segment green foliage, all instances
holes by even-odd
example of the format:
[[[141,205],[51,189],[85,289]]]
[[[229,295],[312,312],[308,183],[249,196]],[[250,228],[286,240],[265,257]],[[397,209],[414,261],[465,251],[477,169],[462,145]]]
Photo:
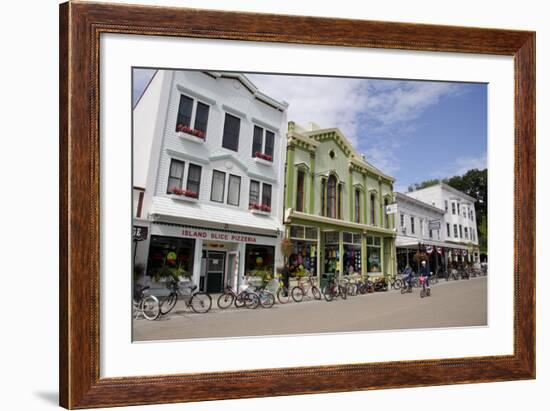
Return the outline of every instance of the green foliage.
[[[430,179],[432,180],[427,180],[420,183],[415,183],[409,186],[408,189],[409,192],[416,190],[425,188],[439,184],[442,181],[438,179]]]
[[[285,238],[281,240],[281,251],[286,260],[292,251],[293,247],[293,245],[292,241],[288,238],[285,237]]]
[[[173,279],[178,281],[182,278],[191,278],[191,273],[185,270],[183,264],[174,265],[166,264],[166,263],[156,271],[153,276],[154,281],[158,282],[159,280],[164,279]]]

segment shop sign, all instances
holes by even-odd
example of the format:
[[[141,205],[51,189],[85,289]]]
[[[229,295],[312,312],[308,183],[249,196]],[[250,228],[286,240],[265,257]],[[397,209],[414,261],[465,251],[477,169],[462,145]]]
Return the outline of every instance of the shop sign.
[[[390,204],[386,205],[386,214],[393,214],[397,213],[397,203],[392,203],[394,204]]]
[[[245,243],[257,243],[258,239],[256,236],[248,234],[242,234],[227,232],[207,230],[194,229],[188,228],[184,228],[181,233],[183,237],[190,238],[198,238],[207,240],[220,241],[232,242]]]
[[[143,241],[147,239],[148,233],[148,227],[140,226],[133,226],[132,229],[133,240],[136,241]]]

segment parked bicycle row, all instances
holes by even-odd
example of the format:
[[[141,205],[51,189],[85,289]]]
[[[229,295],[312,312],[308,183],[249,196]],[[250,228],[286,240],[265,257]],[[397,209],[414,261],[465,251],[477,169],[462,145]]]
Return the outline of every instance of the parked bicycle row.
[[[313,300],[330,302],[338,298],[345,300],[349,297],[377,292],[384,292],[390,290],[400,290],[402,294],[412,293],[414,289],[420,289],[420,297],[431,295],[430,283],[471,278],[486,275],[486,271],[473,269],[464,269],[438,270],[437,274],[420,275],[408,268],[404,272],[393,277],[364,277],[360,275],[337,276],[329,275],[324,286],[319,288],[316,277],[306,276],[294,280],[292,286],[286,286],[278,277],[264,284],[261,279],[249,278],[246,283],[238,291],[229,286],[217,297],[216,304],[221,311],[231,308],[255,309],[259,307],[269,309],[276,304],[299,303],[309,300]],[[213,303],[211,295],[197,290],[197,286],[190,283],[182,283],[173,279],[166,283],[168,290],[168,295],[163,297],[147,294],[149,287],[137,285],[135,289],[133,301],[134,317],[142,316],[148,320],[155,320],[162,316],[170,313],[175,307],[178,300],[182,300],[187,308],[196,313],[201,314],[209,312],[212,308]]]

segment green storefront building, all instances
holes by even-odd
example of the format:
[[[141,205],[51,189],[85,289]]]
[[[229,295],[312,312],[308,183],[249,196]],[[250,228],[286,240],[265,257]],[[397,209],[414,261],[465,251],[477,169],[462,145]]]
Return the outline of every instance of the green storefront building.
[[[329,274],[341,275],[356,274],[373,276],[394,275],[396,271],[395,232],[394,214],[386,214],[386,205],[393,203],[393,179],[371,165],[352,146],[340,130],[335,128],[321,129],[313,123],[307,130],[293,122],[289,122],[287,137],[287,152],[285,182],[285,209],[284,218],[286,238],[291,239],[292,249],[289,258],[291,264],[303,267],[323,283]]]

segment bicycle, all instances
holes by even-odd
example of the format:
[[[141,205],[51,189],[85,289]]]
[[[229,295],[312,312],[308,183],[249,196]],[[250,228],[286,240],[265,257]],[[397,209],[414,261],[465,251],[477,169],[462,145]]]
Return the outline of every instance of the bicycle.
[[[390,288],[393,289],[397,290],[401,289],[404,285],[404,282],[402,277],[394,276],[389,278]]]
[[[298,281],[298,285],[292,288],[290,293],[294,301],[298,303],[302,301],[304,297],[310,298],[309,294],[310,290],[313,299],[318,300],[322,299],[321,292],[315,283],[312,276],[309,276],[305,278],[300,278]]]
[[[134,290],[133,301],[132,300],[134,318],[137,319],[141,313],[145,319],[152,321],[156,320],[160,315],[160,305],[158,300],[155,296],[151,295],[146,296],[144,291],[150,288],[149,286],[136,285]]]
[[[197,285],[186,285],[182,288],[186,289],[186,292],[182,292],[180,288],[180,283],[173,279],[167,286],[170,291],[169,295],[167,297],[163,298],[160,304],[160,313],[164,315],[168,314],[175,306],[179,298],[183,300],[187,308],[191,308],[196,313],[206,313],[211,309],[212,303],[212,298],[208,293],[197,291]]]
[[[265,286],[255,286],[257,287],[252,287],[252,291],[248,291],[249,295],[247,298],[250,298],[252,302],[253,300],[254,306],[249,308],[257,308],[260,304],[264,308],[271,308],[275,302],[275,298],[274,294],[267,290],[266,290]],[[256,298],[253,298],[252,295],[256,295]]]
[[[334,275],[328,276],[328,281],[327,285],[323,289],[323,294],[326,301],[329,302],[335,298],[339,296],[343,299],[346,299],[347,297],[346,289],[339,284]]]
[[[254,301],[251,301],[253,298],[249,292],[245,290],[237,294],[230,286],[226,286],[223,293],[218,297],[217,304],[220,309],[225,309],[229,308],[233,303],[236,308],[248,307],[249,308],[254,305]]]

